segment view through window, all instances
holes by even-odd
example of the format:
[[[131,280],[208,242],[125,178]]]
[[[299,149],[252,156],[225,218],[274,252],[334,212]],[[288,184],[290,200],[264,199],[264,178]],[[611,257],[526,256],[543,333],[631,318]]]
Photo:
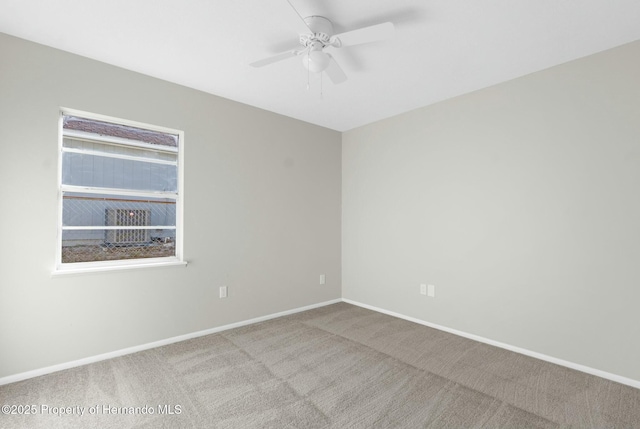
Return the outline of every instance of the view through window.
[[[181,132],[146,128],[142,125],[97,119],[87,115],[82,116],[63,111],[60,190],[62,195],[61,210],[59,265],[143,259],[160,261],[179,258],[180,211],[179,178]]]

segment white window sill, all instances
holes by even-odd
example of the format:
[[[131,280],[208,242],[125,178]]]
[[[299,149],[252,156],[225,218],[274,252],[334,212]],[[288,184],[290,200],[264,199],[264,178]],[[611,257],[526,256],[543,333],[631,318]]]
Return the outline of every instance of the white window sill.
[[[138,261],[115,265],[93,265],[82,267],[83,264],[68,264],[73,266],[57,267],[51,274],[52,277],[72,275],[96,273],[116,271],[121,271],[135,269],[144,269],[164,267],[180,266],[187,267],[187,261],[171,260],[173,261],[166,261],[150,262]]]

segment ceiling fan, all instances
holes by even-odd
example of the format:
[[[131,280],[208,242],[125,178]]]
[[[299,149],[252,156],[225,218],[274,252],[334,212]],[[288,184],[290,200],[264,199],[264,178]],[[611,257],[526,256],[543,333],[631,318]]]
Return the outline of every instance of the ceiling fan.
[[[296,12],[310,32],[300,34],[299,41],[302,48],[286,51],[249,64],[254,67],[261,67],[290,58],[302,56],[302,63],[310,72],[319,73],[324,71],[334,84],[338,84],[347,80],[347,76],[330,53],[325,52],[325,48],[339,48],[383,40],[391,37],[394,32],[394,25],[390,22],[369,26],[337,34],[334,34],[333,26],[330,20],[321,16],[311,16],[304,18]]]

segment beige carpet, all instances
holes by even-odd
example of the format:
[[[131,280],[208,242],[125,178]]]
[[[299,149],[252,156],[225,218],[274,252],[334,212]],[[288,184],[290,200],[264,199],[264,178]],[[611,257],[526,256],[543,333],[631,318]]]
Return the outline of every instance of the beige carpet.
[[[36,415],[0,415],[1,428],[265,428],[610,428],[640,428],[640,390],[629,387],[344,303],[340,303],[306,312],[60,372],[0,387],[0,404],[36,405]],[[61,411],[77,413],[84,406],[84,415],[58,415]],[[65,410],[56,407],[77,407]]]

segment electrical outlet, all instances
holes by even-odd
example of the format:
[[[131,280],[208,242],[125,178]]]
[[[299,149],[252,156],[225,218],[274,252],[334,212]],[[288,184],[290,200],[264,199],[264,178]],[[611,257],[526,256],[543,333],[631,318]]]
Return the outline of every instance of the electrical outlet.
[[[320,285],[324,285],[326,282],[326,278],[325,274],[321,274],[319,277],[319,283]]]
[[[219,297],[222,298],[227,298],[227,286],[221,286],[219,289]]]
[[[420,294],[423,295],[427,295],[427,285],[425,284],[420,284]]]
[[[433,285],[429,284],[428,286],[427,295],[430,297],[435,297],[435,285]]]

